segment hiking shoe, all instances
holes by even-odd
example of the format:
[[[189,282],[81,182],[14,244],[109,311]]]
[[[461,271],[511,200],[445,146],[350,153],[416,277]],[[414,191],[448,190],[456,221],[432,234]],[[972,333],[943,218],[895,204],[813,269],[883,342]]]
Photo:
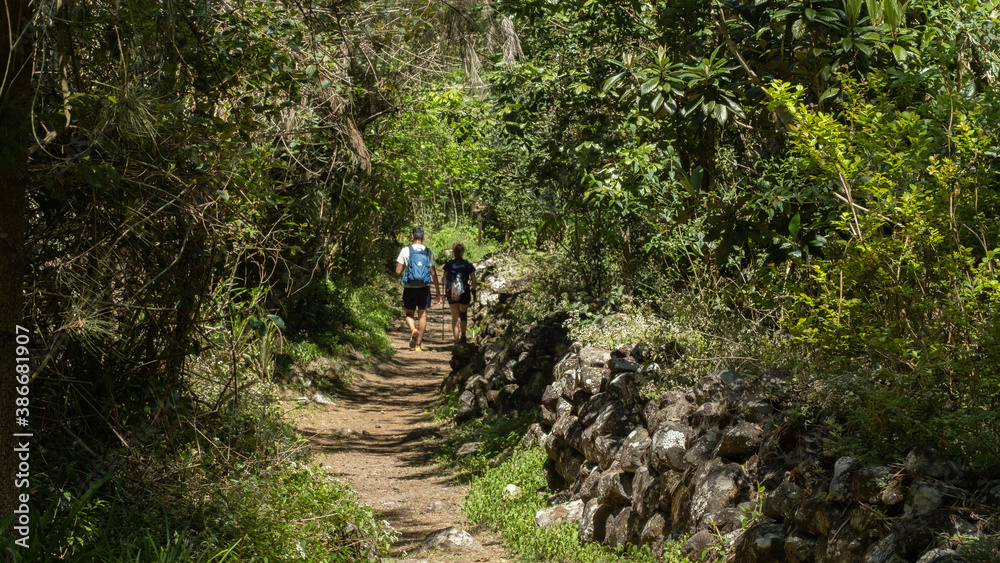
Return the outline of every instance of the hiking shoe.
[[[409,341],[409,347],[411,350],[416,348],[417,346],[417,341],[419,334],[417,330],[413,330]]]
[[[467,337],[464,333],[461,337],[461,341],[460,339],[461,344],[466,344],[467,342]]]
[[[416,352],[420,352],[422,351],[421,346],[418,345],[414,347],[414,351]]]

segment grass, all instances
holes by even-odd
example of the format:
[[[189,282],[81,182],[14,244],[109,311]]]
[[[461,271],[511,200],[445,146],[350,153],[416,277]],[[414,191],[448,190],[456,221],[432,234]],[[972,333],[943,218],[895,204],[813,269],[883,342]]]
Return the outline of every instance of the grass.
[[[643,563],[661,561],[649,546],[630,546],[626,549],[612,548],[596,543],[584,544],[579,540],[577,525],[566,524],[547,530],[538,527],[534,519],[535,513],[546,505],[545,481],[541,470],[547,455],[536,447],[529,449],[518,448],[506,459],[497,465],[487,468],[473,480],[462,509],[474,523],[492,528],[503,535],[505,547],[513,554],[525,561],[542,561],[554,563],[624,561]],[[667,544],[662,561],[678,563],[686,560],[680,555],[680,544]],[[509,484],[515,484],[523,491],[515,497],[504,500],[503,489]]]

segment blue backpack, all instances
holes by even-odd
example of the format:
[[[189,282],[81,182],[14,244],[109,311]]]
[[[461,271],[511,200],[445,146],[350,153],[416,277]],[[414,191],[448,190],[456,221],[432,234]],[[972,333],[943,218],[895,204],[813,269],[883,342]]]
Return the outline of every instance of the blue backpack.
[[[417,250],[411,245],[409,248],[409,254],[408,267],[402,278],[402,284],[407,284],[413,282],[422,282],[426,284],[431,284],[430,261],[431,263],[430,251],[425,246],[423,250]]]

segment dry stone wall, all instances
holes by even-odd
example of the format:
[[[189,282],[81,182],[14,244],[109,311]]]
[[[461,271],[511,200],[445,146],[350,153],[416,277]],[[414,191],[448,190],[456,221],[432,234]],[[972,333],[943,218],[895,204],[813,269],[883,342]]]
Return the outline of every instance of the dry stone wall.
[[[487,327],[474,344],[457,347],[444,389],[460,392],[459,421],[488,413],[517,413],[526,408],[540,408],[539,420],[530,428],[524,442],[536,442],[546,450],[545,475],[552,495],[553,513],[539,515],[539,525],[573,513],[581,540],[616,545],[629,543],[661,545],[665,540],[685,537],[684,553],[693,560],[718,556],[720,548],[738,563],[802,562],[931,563],[967,561],[947,537],[985,535],[996,525],[1000,494],[999,471],[971,472],[933,449],[918,447],[897,464],[867,466],[850,457],[834,457],[804,422],[787,419],[778,407],[796,400],[785,372],[773,368],[751,382],[733,370],[722,370],[700,379],[693,387],[676,389],[651,400],[642,394],[643,383],[660,377],[659,361],[675,346],[652,350],[640,343],[611,350],[569,342],[563,313],[553,313],[513,335],[485,306],[476,315]],[[486,284],[479,298],[499,306],[517,299],[516,291],[501,298]]]

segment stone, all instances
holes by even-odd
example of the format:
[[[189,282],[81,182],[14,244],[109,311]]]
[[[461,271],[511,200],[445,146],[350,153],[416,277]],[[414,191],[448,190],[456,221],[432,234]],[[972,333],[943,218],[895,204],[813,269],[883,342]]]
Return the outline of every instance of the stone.
[[[553,368],[553,373],[556,379],[563,379],[568,375],[575,375],[580,366],[579,357],[578,352],[564,355],[556,364]]]
[[[660,427],[652,436],[650,448],[650,462],[653,467],[662,472],[668,470],[685,471],[690,464],[684,460],[687,439],[689,433],[688,429],[673,423],[669,423]]]
[[[728,521],[723,516],[723,511],[738,504],[749,493],[749,479],[741,465],[733,463],[724,463],[721,459],[715,458],[710,462],[700,467],[695,474],[691,487],[692,491],[691,508],[691,521],[696,524]]]
[[[577,387],[586,393],[593,395],[600,393],[605,382],[611,371],[604,368],[589,366],[584,366],[580,368],[577,377]]]
[[[458,371],[470,364],[474,361],[479,354],[480,348],[473,343],[461,343],[455,345],[452,349],[452,355],[449,362],[452,371]]]
[[[905,467],[908,472],[953,484],[962,480],[964,472],[960,468],[952,459],[932,448],[923,446],[917,446],[910,451],[905,460]]]
[[[457,423],[462,423],[472,419],[481,414],[482,410],[478,408],[476,398],[471,391],[464,391],[459,398],[459,403],[454,418]]]
[[[817,541],[815,537],[800,531],[794,531],[785,538],[785,557],[788,563],[812,563],[815,559],[815,547]]]
[[[611,507],[599,504],[595,497],[586,502],[584,508],[579,525],[578,532],[579,538],[581,542],[588,543],[596,541],[602,541],[606,536],[606,527],[608,519],[612,512]]]
[[[572,403],[563,397],[560,397],[557,399],[555,411],[557,418],[567,415],[572,413],[573,407]]]
[[[647,416],[647,428],[650,433],[655,433],[664,422],[673,422],[680,423],[695,411],[696,405],[688,400],[683,394],[675,392],[667,392],[662,395],[660,404],[664,406],[653,413]]]
[[[967,560],[961,556],[960,552],[948,548],[940,547],[931,550],[922,555],[915,563],[966,563]]]
[[[503,500],[510,500],[518,496],[522,492],[521,488],[514,484],[509,484],[504,487],[501,497],[502,495]]]
[[[730,418],[730,414],[720,402],[707,402],[699,406],[691,415],[691,425],[695,428],[713,428],[717,429],[725,425]]]
[[[869,466],[854,470],[851,485],[851,495],[854,500],[868,504],[880,504],[884,506],[892,506],[900,503],[905,500],[902,483],[902,476],[897,476],[895,471],[887,466]]]
[[[858,532],[862,532],[876,528],[879,523],[878,518],[878,514],[869,508],[860,506],[855,504],[848,507],[845,513],[846,521],[851,528]]]
[[[356,439],[361,435],[353,429],[347,428],[340,428],[331,432],[332,436],[339,439]]]
[[[632,510],[630,506],[625,506],[615,510],[608,519],[606,523],[605,544],[612,547],[625,544],[629,542],[630,534],[630,521],[632,517]]]
[[[931,544],[931,540],[935,537],[950,524],[950,516],[947,510],[939,509],[932,512],[897,518],[893,523],[890,529],[894,542],[894,547],[899,556],[908,561],[914,560]]]
[[[540,413],[539,417],[542,422],[547,425],[552,425],[558,420],[559,416],[554,408],[550,408],[544,405],[540,405]]]
[[[537,445],[542,446],[546,437],[546,434],[542,427],[539,423],[535,422],[529,426],[522,440],[522,445],[526,448],[530,448],[537,444]]]
[[[461,445],[454,453],[454,459],[462,459],[477,454],[484,444],[481,442],[470,442]]]
[[[898,555],[895,548],[893,535],[889,535],[869,547],[862,559],[862,563],[907,563],[907,561]]]
[[[667,517],[663,512],[656,512],[643,523],[639,536],[639,543],[644,544],[660,544],[666,539]]]
[[[853,458],[848,456],[844,456],[835,461],[833,475],[829,487],[828,495],[830,500],[844,504],[848,504],[852,496],[852,490],[853,472],[857,465],[857,461]]]
[[[593,437],[610,435],[623,437],[627,435],[631,429],[629,422],[629,411],[625,405],[620,401],[616,400],[611,400],[604,404],[600,410],[592,425],[588,426],[584,433],[585,435],[589,432]]]
[[[559,473],[556,468],[556,460],[552,458],[547,458],[543,465],[543,476],[545,477],[547,486],[551,490],[564,490],[567,484],[564,478]]]
[[[590,345],[581,349],[578,354],[580,366],[600,367],[604,367],[611,356],[611,351],[602,347]]]
[[[558,379],[551,384],[547,386],[543,392],[541,400],[541,404],[555,411],[556,402],[558,398],[563,397],[563,393],[565,389],[566,385],[564,380]]]
[[[523,397],[520,392],[521,386],[513,383],[504,386],[500,389],[497,398],[494,402],[499,408],[500,412],[510,413],[519,410],[523,404]],[[556,414],[557,419],[559,414],[557,409]]]
[[[642,395],[639,381],[635,372],[626,372],[613,377],[608,383],[605,391],[608,396],[614,398],[621,400],[625,405],[636,405],[642,403]]]
[[[767,494],[762,508],[764,515],[778,521],[784,521],[794,513],[797,503],[801,501],[805,496],[804,492],[799,486],[792,482],[783,482],[775,489]]]
[[[633,479],[633,475],[622,470],[616,461],[606,470],[602,472],[598,488],[598,498],[601,503],[613,506],[618,506],[626,504],[631,504],[633,492],[632,483]]]
[[[830,529],[834,521],[839,517],[841,509],[837,504],[821,500],[814,495],[801,503],[794,514],[794,522],[797,529],[818,536],[825,537],[830,533]]]
[[[633,373],[638,372],[641,366],[633,361],[630,361],[624,358],[617,358],[613,357],[608,360],[606,364],[609,369],[612,376],[615,375],[629,372]]]
[[[579,422],[577,417],[570,414],[566,414],[560,418],[552,428],[551,433],[562,439],[565,443],[579,452],[583,453],[583,437],[584,427]]]
[[[312,399],[314,402],[325,405],[333,405],[336,401],[325,394],[319,391],[318,391],[313,395]]]
[[[558,474],[564,478],[566,482],[574,482],[579,475],[582,466],[585,461],[584,455],[572,448],[561,448],[555,458],[555,469]]]
[[[904,506],[903,518],[910,518],[933,512],[942,506],[942,494],[934,487],[927,483],[919,482],[914,484],[909,488],[906,500]]]
[[[742,421],[722,432],[716,455],[730,459],[741,460],[750,455],[758,453],[764,440],[764,433],[762,428],[753,422]]]
[[[689,465],[698,466],[703,464],[713,459],[712,454],[716,447],[720,435],[715,430],[709,429],[694,438],[693,442],[689,442],[689,446],[683,457],[684,462]]]
[[[713,560],[717,559],[713,556],[717,549],[721,549],[718,538],[708,530],[702,529],[695,533],[686,541],[682,544],[681,549],[683,555],[690,560],[694,561]],[[724,557],[719,557],[718,559],[724,559]]]
[[[428,549],[437,548],[452,551],[477,550],[483,549],[482,544],[478,541],[467,532],[457,527],[450,527],[430,533],[423,541],[421,547]]]
[[[695,401],[699,406],[711,401],[716,401],[722,399],[722,392],[725,386],[717,377],[708,376],[698,380],[693,388]]]
[[[645,428],[641,427],[637,427],[624,440],[621,451],[619,453],[619,461],[622,467],[625,471],[634,472],[642,465],[649,460],[649,452],[651,444],[651,440],[649,435]]]
[[[569,522],[573,523],[578,522],[582,519],[583,511],[585,505],[584,500],[576,500],[541,509],[536,512],[535,519],[536,523],[540,528],[547,529],[556,524],[563,522]]]
[[[594,459],[602,470],[606,470],[616,461],[624,439],[611,436],[600,436],[594,442],[592,459]]]
[[[591,471],[582,483],[579,493],[580,498],[586,502],[599,496],[599,487],[602,474],[601,470],[596,469]]]
[[[764,522],[753,525],[745,531],[735,548],[736,560],[742,563],[784,563],[786,559],[785,550],[785,537],[783,525],[774,523]]]
[[[741,409],[747,413],[747,419],[755,423],[761,424],[771,419],[775,411],[773,405],[768,401],[756,399],[751,399],[741,404]]]
[[[659,489],[660,481],[658,474],[647,466],[641,466],[634,472],[632,482],[632,504],[635,511],[641,518],[647,518],[658,508],[660,493]]]
[[[580,422],[583,426],[587,427],[593,424],[601,410],[607,402],[607,398],[602,392],[589,397],[579,408],[577,414]]]
[[[868,550],[881,536],[882,532],[873,530],[858,532],[850,528],[835,524],[836,528],[827,539],[826,561],[859,561]]]

